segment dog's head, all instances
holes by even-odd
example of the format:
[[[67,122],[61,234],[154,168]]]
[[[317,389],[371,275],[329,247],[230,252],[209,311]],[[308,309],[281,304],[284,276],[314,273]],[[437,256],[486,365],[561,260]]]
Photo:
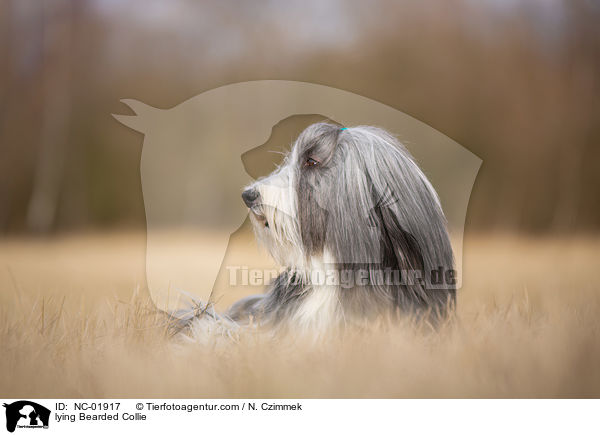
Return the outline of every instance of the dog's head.
[[[258,238],[281,265],[299,270],[309,270],[315,259],[337,265],[366,265],[368,269],[383,268],[420,271],[424,275],[439,267],[446,269],[452,268],[452,254],[443,213],[435,191],[406,148],[394,137],[382,129],[366,126],[347,128],[325,123],[318,123],[310,126],[301,133],[280,167],[270,175],[255,182],[244,190],[242,197],[251,212],[251,220]]]

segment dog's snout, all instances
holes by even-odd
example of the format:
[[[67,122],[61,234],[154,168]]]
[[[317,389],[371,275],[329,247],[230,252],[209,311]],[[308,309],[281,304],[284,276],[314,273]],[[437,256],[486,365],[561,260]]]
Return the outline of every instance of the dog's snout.
[[[251,188],[246,190],[242,193],[242,198],[247,207],[252,207],[256,202],[259,197],[259,193],[257,189]]]

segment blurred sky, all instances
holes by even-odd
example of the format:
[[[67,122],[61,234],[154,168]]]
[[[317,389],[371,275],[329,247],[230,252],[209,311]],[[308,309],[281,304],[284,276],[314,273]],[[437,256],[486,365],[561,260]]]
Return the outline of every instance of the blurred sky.
[[[597,230],[600,224],[599,185],[599,152],[600,2],[589,0],[438,0],[423,2],[313,0],[277,2],[118,0],[7,0],[0,5],[0,145],[0,233],[24,233],[145,225],[139,177],[141,137],[112,120],[110,113],[128,113],[118,100],[131,97],[161,108],[170,108],[204,91],[239,81],[270,79],[305,81],[340,88],[382,102],[417,118],[459,142],[484,160],[474,191],[467,222],[469,228],[535,232]]]

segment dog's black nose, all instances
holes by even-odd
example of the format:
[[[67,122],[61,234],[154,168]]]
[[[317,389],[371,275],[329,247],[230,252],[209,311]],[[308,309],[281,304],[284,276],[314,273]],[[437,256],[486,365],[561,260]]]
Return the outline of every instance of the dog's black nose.
[[[258,198],[259,197],[259,193],[257,189],[248,189],[243,192],[242,194],[242,198],[247,207],[252,207]]]

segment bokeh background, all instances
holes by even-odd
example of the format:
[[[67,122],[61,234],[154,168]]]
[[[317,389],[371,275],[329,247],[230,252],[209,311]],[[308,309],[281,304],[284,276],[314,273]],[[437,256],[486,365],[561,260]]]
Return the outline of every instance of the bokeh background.
[[[600,3],[592,0],[459,0],[424,2],[298,1],[276,2],[117,0],[5,0],[0,6],[1,34],[0,105],[0,230],[1,234],[52,233],[82,229],[143,228],[145,222],[139,175],[142,136],[115,122],[110,113],[130,113],[118,100],[131,97],[160,108],[169,108],[201,92],[229,83],[261,79],[280,79],[306,81],[344,89],[390,105],[440,130],[484,160],[471,200],[466,230],[503,230],[538,233],[596,231],[600,224],[599,186],[600,134]]]
[[[0,355],[0,397],[600,397],[600,298],[597,273],[600,266],[600,1],[592,0],[275,1],[87,0],[3,0],[0,4]],[[420,120],[458,142],[484,160],[471,196],[465,229],[463,286],[458,295],[457,322],[434,333],[402,324],[320,346],[293,340],[283,344],[249,334],[232,346],[214,346],[213,335],[197,335],[198,345],[174,350],[153,305],[140,302],[145,286],[146,224],[139,169],[143,136],[115,121],[111,113],[132,114],[119,100],[129,97],[159,108],[170,108],[202,92],[230,83],[266,79],[284,79],[327,85],[380,101]],[[232,238],[237,264],[270,265],[268,257],[258,252],[246,224]],[[268,172],[276,161],[272,154],[238,156],[252,177]],[[207,259],[215,255],[207,241],[224,235],[218,215],[199,231]],[[309,115],[273,131],[271,146],[284,149],[279,140],[313,119]],[[218,309],[263,287],[224,291],[215,301]],[[196,239],[185,235],[169,261],[183,262]],[[46,374],[30,382],[32,372]]]

